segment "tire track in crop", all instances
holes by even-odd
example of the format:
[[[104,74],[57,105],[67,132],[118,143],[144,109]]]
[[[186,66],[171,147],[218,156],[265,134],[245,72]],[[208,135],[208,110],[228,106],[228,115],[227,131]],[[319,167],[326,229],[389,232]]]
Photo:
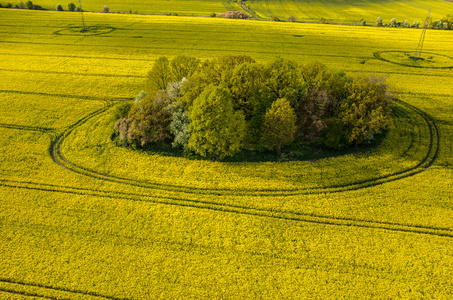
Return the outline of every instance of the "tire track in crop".
[[[0,186],[11,188],[42,191],[47,192],[54,192],[73,195],[115,199],[138,202],[147,202],[159,204],[208,210],[211,211],[269,218],[289,221],[310,223],[321,225],[344,226],[351,226],[368,229],[377,229],[418,234],[423,234],[453,238],[453,229],[446,227],[427,226],[414,224],[407,224],[401,223],[334,216],[275,209],[260,208],[233,204],[224,204],[213,201],[202,200],[164,196],[158,196],[151,193],[133,193],[118,191],[111,191],[42,183],[38,183],[5,179],[0,179]]]
[[[29,131],[36,131],[46,133],[53,132],[54,130],[54,129],[46,127],[32,126],[22,125],[8,124],[4,123],[0,123],[0,127],[2,128],[13,129]]]
[[[56,163],[69,170],[95,179],[144,188],[169,191],[188,194],[223,195],[248,196],[278,196],[285,195],[289,196],[298,195],[306,195],[324,193],[336,193],[363,189],[406,178],[413,176],[422,172],[432,165],[437,158],[439,149],[439,135],[437,126],[433,120],[426,113],[415,107],[400,100],[395,100],[395,102],[412,110],[423,118],[429,131],[429,136],[430,140],[427,152],[423,159],[414,166],[403,170],[386,175],[354,182],[323,187],[293,188],[295,189],[252,189],[244,190],[199,188],[195,187],[173,185],[147,181],[143,181],[120,177],[98,172],[73,163],[67,159],[62,151],[61,146],[64,140],[77,127],[85,123],[93,117],[103,113],[113,105],[111,104],[107,105],[100,109],[86,116],[71,126],[64,132],[58,136],[52,142],[49,149],[49,154]]]
[[[106,101],[106,99],[110,99],[112,101],[123,101],[130,100],[133,98],[123,97],[102,97],[88,96],[78,95],[62,94],[58,94],[39,92],[29,92],[25,91],[9,90],[0,90],[0,93],[7,93],[14,94],[29,95],[46,96],[53,97],[66,98],[70,98],[84,100],[102,101]]]
[[[90,73],[86,73],[68,72],[48,71],[34,70],[30,70],[8,69],[0,69],[0,71],[13,72],[31,73],[46,74],[67,75],[89,76],[98,77],[113,77],[118,78],[116,77],[133,78],[146,78],[146,76],[142,75],[130,75],[112,74]]]
[[[27,297],[35,297],[45,299],[61,300],[66,299],[70,299],[71,295],[83,296],[87,296],[93,299],[126,300],[129,298],[120,298],[111,296],[103,295],[99,293],[74,289],[72,289],[54,286],[28,282],[6,278],[0,278],[0,283],[11,286],[8,288],[0,287],[0,292],[19,295]],[[26,289],[27,287],[35,289],[39,289],[43,290],[41,293],[37,292],[33,292],[23,291],[24,287]],[[45,295],[47,293],[58,293],[62,296]]]

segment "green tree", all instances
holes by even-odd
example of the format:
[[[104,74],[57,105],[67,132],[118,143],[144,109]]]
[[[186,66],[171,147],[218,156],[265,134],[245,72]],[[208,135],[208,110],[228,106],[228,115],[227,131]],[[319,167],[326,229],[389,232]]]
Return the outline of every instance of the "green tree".
[[[63,11],[63,8],[61,4],[57,4],[56,8],[58,12],[59,11]]]
[[[386,128],[389,120],[390,110],[390,102],[392,97],[384,78],[372,76],[367,76],[362,74],[355,77],[351,83],[347,83],[347,87],[349,95],[343,102],[340,107],[340,112],[339,116],[344,125],[349,142],[354,144],[356,147],[365,140],[372,140],[375,133],[380,133],[382,129]]]
[[[193,57],[185,56],[177,56],[170,62],[171,76],[171,80],[174,81],[180,81],[184,78],[188,78],[192,76],[198,69],[201,61]]]
[[[170,70],[170,65],[169,61],[167,57],[162,56],[157,59],[154,64],[152,69],[148,74],[147,86],[146,87],[148,93],[150,93],[166,89],[168,83],[172,82],[172,78]]]
[[[286,144],[293,142],[296,130],[296,122],[297,118],[295,113],[288,100],[284,98],[278,98],[272,105],[265,115],[265,120],[262,127],[262,140],[265,147],[271,150],[275,149],[277,154],[281,154],[281,147]]]
[[[240,150],[241,144],[245,134],[246,125],[244,116],[241,111],[234,111],[230,93],[224,88],[212,85],[209,85],[195,100],[192,108],[189,113],[190,122],[189,127],[190,138],[188,147],[203,156],[209,156],[214,157],[217,161],[227,156],[232,156]]]
[[[71,2],[71,3],[68,4],[68,10],[72,12],[74,12],[76,8],[76,5],[75,4]]]
[[[298,65],[292,61],[286,60],[279,58],[266,65],[264,71],[264,82],[269,91],[272,95],[274,99],[285,98],[292,103],[299,97],[302,90],[302,86],[299,77]]]
[[[380,27],[384,26],[383,25],[383,22],[382,17],[378,17],[375,23],[375,26]]]
[[[30,0],[25,3],[26,8],[31,10],[32,9],[34,8],[32,1],[30,1]]]
[[[264,88],[263,75],[263,71],[262,66],[256,63],[246,62],[236,66],[235,68],[222,75],[222,85],[230,91],[232,96],[233,104],[235,110],[243,110],[246,120],[250,119],[258,108],[259,104],[260,91]]]
[[[170,137],[170,132],[171,112],[168,108],[170,104],[170,100],[168,96],[165,92],[161,91],[150,96],[147,96],[137,103],[132,106],[127,117],[130,121],[130,127],[138,144],[142,146],[153,142],[162,141]]]

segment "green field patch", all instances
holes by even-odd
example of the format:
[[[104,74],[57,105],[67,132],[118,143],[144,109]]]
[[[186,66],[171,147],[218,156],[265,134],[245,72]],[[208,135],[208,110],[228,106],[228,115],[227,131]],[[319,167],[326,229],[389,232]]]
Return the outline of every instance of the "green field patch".
[[[415,52],[407,51],[380,51],[373,53],[375,57],[380,60],[391,63],[411,67],[420,68],[443,69],[449,69],[453,68],[453,59],[449,56],[431,52],[422,52],[420,57],[415,60]]]

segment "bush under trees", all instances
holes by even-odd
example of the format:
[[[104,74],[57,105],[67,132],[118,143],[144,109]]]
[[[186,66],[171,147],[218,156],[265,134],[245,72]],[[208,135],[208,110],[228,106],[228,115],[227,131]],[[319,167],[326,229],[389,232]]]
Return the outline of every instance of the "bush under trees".
[[[320,63],[301,64],[280,58],[265,64],[259,64],[247,56],[228,56],[202,61],[192,57],[180,56],[170,60],[165,57],[158,58],[148,75],[146,90],[138,95],[135,102],[119,106],[115,113],[115,125],[116,137],[119,144],[134,147],[140,147],[156,143],[163,143],[216,160],[233,155],[244,149],[261,152],[267,149],[282,153],[286,144],[314,142],[332,149],[342,149],[353,145],[357,147],[385,129],[390,117],[390,104],[392,97],[383,78],[362,75],[354,77],[347,76],[344,72],[333,72]]]

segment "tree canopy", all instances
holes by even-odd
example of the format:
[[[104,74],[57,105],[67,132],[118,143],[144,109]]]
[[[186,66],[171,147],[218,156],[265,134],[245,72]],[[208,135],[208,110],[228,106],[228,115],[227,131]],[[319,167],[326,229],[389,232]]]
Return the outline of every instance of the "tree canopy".
[[[358,146],[365,141],[371,140],[387,126],[390,116],[390,104],[392,97],[384,78],[365,75],[351,77],[340,71],[333,71],[318,62],[303,64],[281,58],[262,64],[247,56],[228,56],[202,61],[192,57],[178,56],[170,60],[166,57],[159,57],[148,74],[145,93],[140,94],[135,103],[130,106],[125,105],[116,111],[118,120],[115,129],[122,144],[142,146],[159,141],[167,141],[175,147],[180,147],[206,157],[222,158],[233,155],[244,149],[255,151],[274,150],[281,154],[285,145],[313,141],[333,149],[341,149],[350,145]]]

